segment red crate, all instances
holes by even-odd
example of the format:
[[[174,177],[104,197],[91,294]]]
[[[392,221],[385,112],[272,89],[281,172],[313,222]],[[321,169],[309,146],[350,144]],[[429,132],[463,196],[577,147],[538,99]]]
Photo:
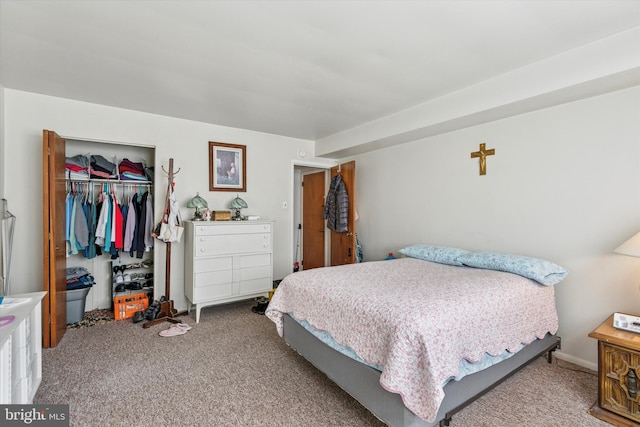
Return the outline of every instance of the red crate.
[[[148,296],[144,293],[138,293],[126,295],[118,296],[114,298],[114,316],[115,320],[120,320],[132,318],[137,311],[145,311],[148,307]]]

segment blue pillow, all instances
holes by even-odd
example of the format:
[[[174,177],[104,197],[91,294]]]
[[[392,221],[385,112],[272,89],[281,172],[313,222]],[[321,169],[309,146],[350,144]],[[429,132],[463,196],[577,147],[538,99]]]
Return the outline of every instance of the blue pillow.
[[[462,255],[456,260],[466,266],[509,272],[537,281],[541,284],[550,286],[558,283],[565,278],[568,273],[564,268],[548,261],[540,259],[524,256],[500,253],[479,252]]]
[[[442,246],[422,245],[418,244],[403,248],[399,252],[404,255],[410,257],[424,260],[438,263],[459,266],[464,265],[458,261],[458,257],[465,254],[470,254],[471,252],[466,250]]]

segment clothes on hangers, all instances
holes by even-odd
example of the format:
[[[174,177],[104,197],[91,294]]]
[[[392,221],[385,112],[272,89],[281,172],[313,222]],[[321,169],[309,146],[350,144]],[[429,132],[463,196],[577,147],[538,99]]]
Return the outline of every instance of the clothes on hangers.
[[[153,247],[153,239],[151,235],[153,228],[153,204],[151,194],[147,190],[141,197],[137,192],[129,197],[124,196],[127,191],[136,191],[138,185],[118,184],[83,183],[76,185],[72,183],[65,202],[66,210],[66,228],[67,254],[77,254],[81,253],[87,258],[93,258],[104,253],[109,254],[113,260],[118,258],[121,251],[129,252],[130,255],[140,258]],[[88,190],[91,185],[97,186],[101,189],[95,200],[91,200],[93,192]],[[123,202],[128,198],[128,203],[119,203],[117,192],[120,186],[123,186]]]
[[[346,187],[340,174],[338,174],[332,178],[327,196],[326,197],[324,213],[324,217],[327,221],[327,228],[328,228],[337,232],[348,232],[348,218],[349,202]]]

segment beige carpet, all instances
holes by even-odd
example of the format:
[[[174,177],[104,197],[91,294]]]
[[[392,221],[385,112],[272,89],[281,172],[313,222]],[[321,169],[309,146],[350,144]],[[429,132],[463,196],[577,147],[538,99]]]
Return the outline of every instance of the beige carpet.
[[[202,309],[201,323],[195,324],[194,314],[181,318],[193,328],[183,336],[161,338],[157,333],[171,325],[165,322],[147,329],[127,321],[113,321],[89,327],[68,330],[58,347],[43,351],[43,381],[34,400],[35,404],[69,404],[71,426],[310,426],[384,426],[381,422],[286,345],[276,333],[274,324],[265,317],[251,312],[252,301]],[[576,372],[566,368],[577,368],[565,362],[549,364],[541,358],[456,415],[451,422],[451,427],[574,426],[609,426],[585,413],[596,397],[597,383],[593,372]]]

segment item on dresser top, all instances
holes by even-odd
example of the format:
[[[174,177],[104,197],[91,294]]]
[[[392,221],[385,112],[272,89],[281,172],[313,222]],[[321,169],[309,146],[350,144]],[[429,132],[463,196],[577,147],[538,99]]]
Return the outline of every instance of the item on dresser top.
[[[227,221],[231,220],[231,212],[229,211],[212,211],[211,214],[211,220],[216,221]]]
[[[15,320],[15,316],[14,315],[10,315],[8,316],[0,316],[0,327],[3,327],[8,325],[14,321]]]
[[[206,200],[199,196],[199,193],[196,193],[196,196],[189,200],[186,207],[195,209],[193,218],[191,219],[194,221],[199,221],[206,220],[205,215],[208,209],[208,204]]]
[[[28,302],[32,299],[28,298],[22,298],[4,297],[0,297],[0,308],[11,308]]]
[[[233,217],[233,220],[238,221],[243,219],[242,215],[241,214],[241,209],[245,208],[249,208],[246,202],[241,198],[237,195],[229,204],[229,208],[230,208],[236,211]]]

